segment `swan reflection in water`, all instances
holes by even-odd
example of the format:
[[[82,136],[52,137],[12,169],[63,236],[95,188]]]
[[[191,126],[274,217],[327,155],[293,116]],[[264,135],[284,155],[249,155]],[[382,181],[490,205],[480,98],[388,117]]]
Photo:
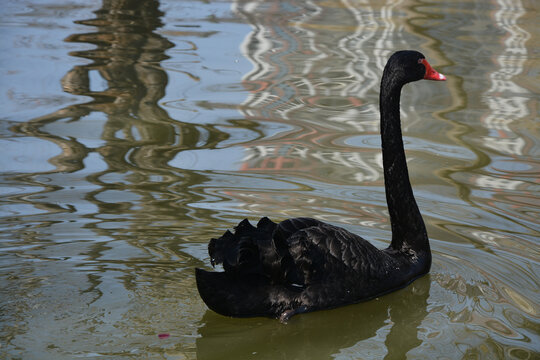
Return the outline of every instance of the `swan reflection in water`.
[[[285,325],[273,320],[262,318],[241,319],[225,318],[208,309],[201,321],[202,326],[199,330],[200,337],[196,340],[197,350],[197,359],[205,360],[212,359],[241,359],[254,357],[255,352],[258,359],[327,359],[341,353],[348,357],[366,357],[390,359],[405,359],[407,353],[421,345],[420,326],[427,314],[428,298],[430,291],[430,278],[429,273],[406,288],[373,300],[332,310],[316,312],[293,318],[289,324]],[[386,349],[376,347],[368,341],[376,337],[383,338]]]

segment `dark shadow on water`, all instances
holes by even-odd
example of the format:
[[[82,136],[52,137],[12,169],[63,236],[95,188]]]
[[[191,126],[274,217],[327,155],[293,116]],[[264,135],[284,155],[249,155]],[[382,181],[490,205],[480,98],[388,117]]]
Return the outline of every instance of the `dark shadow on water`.
[[[86,32],[73,34],[64,39],[68,43],[88,45],[89,49],[74,51],[69,55],[84,60],[84,64],[72,67],[61,80],[63,91],[81,97],[78,102],[12,127],[14,133],[53,142],[62,152],[48,160],[56,169],[45,172],[17,175],[16,180],[33,183],[35,176],[83,171],[89,164],[99,167],[98,171],[89,170],[86,180],[94,185],[94,189],[85,195],[85,199],[93,203],[100,211],[85,216],[92,218],[108,213],[123,219],[130,215],[146,219],[150,213],[173,219],[182,218],[187,211],[184,204],[196,201],[183,193],[168,201],[156,201],[149,190],[170,195],[170,187],[188,188],[205,180],[204,176],[170,167],[169,163],[180,151],[201,147],[213,148],[230,135],[211,126],[185,123],[171,117],[158,101],[164,97],[169,78],[161,63],[170,57],[165,53],[175,45],[157,31],[163,24],[159,1],[112,1],[104,0],[93,18],[73,21],[86,27]],[[120,182],[123,190],[136,194],[142,199],[137,205],[128,201],[103,201],[103,193],[118,188]],[[59,179],[55,185],[39,191],[40,195],[52,193],[72,184]],[[39,204],[52,212],[75,211],[58,208],[56,200],[49,203],[44,198]],[[100,233],[110,231],[102,229],[95,230]],[[93,133],[85,134],[89,128]]]
[[[424,276],[406,288],[371,301],[327,311],[322,311],[294,317],[286,326],[275,320],[261,318],[249,319],[238,319],[222,317],[208,310],[201,320],[203,324],[199,331],[200,336],[197,340],[197,359],[244,359],[248,358],[265,359],[328,359],[344,350],[355,357],[365,358],[404,359],[407,353],[421,344],[418,334],[418,328],[427,314],[427,301],[430,290],[430,276]],[[372,344],[361,342],[374,337],[379,337],[378,343],[384,342],[386,349],[374,348]]]
[[[67,36],[64,42],[82,45],[83,50],[69,52],[78,62],[62,77],[61,86],[65,92],[78,97],[77,103],[67,105],[53,112],[14,125],[9,129],[18,135],[51,142],[60,149],[60,153],[47,160],[56,168],[41,172],[14,174],[10,180],[36,187],[34,192],[12,197],[12,200],[34,206],[49,214],[41,216],[39,227],[45,228],[54,223],[64,223],[71,219],[82,219],[80,227],[93,230],[99,238],[114,239],[129,239],[131,245],[146,250],[146,245],[171,235],[171,228],[153,224],[167,220],[178,229],[196,215],[185,204],[196,202],[201,196],[184,190],[205,181],[205,176],[171,167],[167,164],[178,152],[199,147],[214,147],[230,135],[211,126],[186,123],[172,118],[159,102],[165,95],[169,77],[161,64],[170,57],[165,53],[176,45],[156,31],[163,25],[159,1],[145,1],[129,0],[115,1],[103,0],[92,18],[73,21],[85,30]],[[80,255],[93,261],[100,261],[112,247],[106,242],[89,242]],[[108,276],[100,265],[95,273],[89,273],[87,293],[95,293],[95,299],[102,297],[102,277]],[[33,243],[49,235],[45,232],[23,231],[18,236],[25,242]],[[126,285],[134,276],[135,270],[140,270],[138,261],[126,261],[130,265],[125,278]],[[110,191],[122,191],[122,197],[115,199],[106,194]],[[14,223],[25,221],[14,217],[8,220]],[[60,205],[61,199],[74,202]],[[79,266],[89,266],[85,260]],[[123,262],[128,255],[120,257]]]

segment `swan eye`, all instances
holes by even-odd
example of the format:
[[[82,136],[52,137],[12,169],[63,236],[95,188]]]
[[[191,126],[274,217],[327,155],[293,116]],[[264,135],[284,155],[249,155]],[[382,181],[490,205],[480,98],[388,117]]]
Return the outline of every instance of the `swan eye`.
[[[420,58],[419,60],[418,58],[418,63],[421,64],[422,63],[423,65],[423,60],[425,59]]]

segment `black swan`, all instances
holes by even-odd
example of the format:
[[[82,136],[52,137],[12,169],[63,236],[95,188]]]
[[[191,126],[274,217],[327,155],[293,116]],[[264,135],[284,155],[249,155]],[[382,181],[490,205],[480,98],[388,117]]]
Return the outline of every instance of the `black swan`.
[[[333,308],[370,299],[404,287],[429,271],[431,264],[431,251],[425,226],[414,197],[409,179],[400,123],[400,96],[403,85],[420,79],[445,80],[445,76],[432,69],[422,54],[416,51],[398,51],[391,56],[385,67],[381,83],[380,96],[381,131],[385,190],[391,225],[392,239],[389,248],[380,250],[361,237],[341,228],[310,218],[292,218],[276,224],[264,216],[254,228],[246,218],[236,226],[234,234],[227,230],[221,238],[211,239],[208,248],[212,265],[223,264],[224,272],[210,272],[196,268],[196,281],[200,295],[209,308],[222,315],[240,317],[265,316],[279,318],[283,323],[295,314]]]

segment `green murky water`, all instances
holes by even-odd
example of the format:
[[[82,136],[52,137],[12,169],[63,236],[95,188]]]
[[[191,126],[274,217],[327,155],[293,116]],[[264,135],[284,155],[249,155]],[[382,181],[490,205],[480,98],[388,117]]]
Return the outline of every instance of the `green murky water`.
[[[1,114],[0,119],[0,357],[8,359],[138,358],[173,359],[540,359],[540,220],[539,108],[540,104],[540,31],[537,25],[540,10],[536,1],[515,0],[477,1],[236,1],[25,1],[4,3],[0,15]],[[434,256],[431,274],[403,290],[363,304],[299,316],[285,326],[271,319],[229,319],[210,312],[196,294],[193,267],[209,267],[206,242],[244,218],[310,216],[343,226],[384,247],[390,238],[382,176],[378,119],[378,88],[384,62],[397,49],[420,49],[435,68],[448,76],[447,83],[422,82],[407,86],[402,101],[403,129],[413,187],[430,234]]]

